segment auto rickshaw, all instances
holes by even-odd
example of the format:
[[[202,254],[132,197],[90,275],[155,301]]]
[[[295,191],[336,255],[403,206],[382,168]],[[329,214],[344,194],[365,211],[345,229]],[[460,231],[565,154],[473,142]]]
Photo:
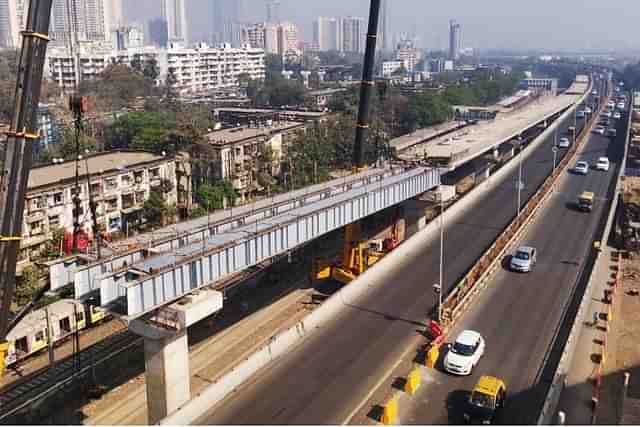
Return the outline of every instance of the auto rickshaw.
[[[464,413],[464,418],[467,423],[474,424],[491,424],[494,420],[498,411],[505,407],[506,395],[506,387],[504,382],[496,377],[488,376],[482,376],[470,395],[467,407]]]

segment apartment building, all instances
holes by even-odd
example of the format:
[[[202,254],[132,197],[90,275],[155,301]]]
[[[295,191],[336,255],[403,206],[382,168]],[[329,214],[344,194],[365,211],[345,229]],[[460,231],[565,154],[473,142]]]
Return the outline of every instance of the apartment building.
[[[142,220],[142,206],[153,190],[161,191],[167,205],[177,205],[176,165],[175,158],[156,155],[148,152],[134,151],[116,151],[91,155],[79,162],[79,193],[81,202],[79,216],[82,228],[88,235],[92,235],[89,201],[89,190],[97,205],[97,222],[105,233],[126,232],[129,228],[139,225]],[[60,228],[68,232],[73,232],[76,161],[69,161],[33,168],[29,177],[23,224],[23,238],[21,242],[21,261],[28,261],[38,256],[51,238],[54,230]]]
[[[265,79],[265,50],[244,45],[240,48],[232,48],[228,43],[214,49],[201,42],[196,48],[187,48],[171,45],[169,49],[161,49],[154,47],[118,50],[90,49],[83,49],[80,54],[80,67],[75,66],[76,60],[67,49],[53,49],[48,53],[46,68],[48,78],[64,89],[72,89],[79,83],[79,79],[86,80],[93,79],[113,63],[119,63],[130,65],[134,57],[144,62],[152,58],[156,60],[160,70],[160,79],[164,81],[170,72],[175,78],[174,88],[180,93],[198,93],[216,89],[239,86],[238,77],[245,72],[253,79]]]
[[[227,129],[212,132],[207,135],[208,143],[197,146],[192,153],[192,157],[201,160],[192,171],[196,183],[206,180],[227,180],[231,182],[234,188],[238,192],[240,201],[245,201],[254,194],[264,191],[259,181],[259,174],[266,173],[272,176],[278,176],[283,159],[284,147],[292,141],[298,132],[303,131],[306,127],[305,123],[287,121],[275,122],[268,120],[262,124],[254,122],[246,126]],[[272,154],[270,161],[266,160],[262,154],[267,146]]]

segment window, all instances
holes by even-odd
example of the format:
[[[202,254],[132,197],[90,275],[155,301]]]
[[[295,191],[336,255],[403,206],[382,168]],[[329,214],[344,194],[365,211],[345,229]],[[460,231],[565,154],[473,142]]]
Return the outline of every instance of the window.
[[[58,192],[53,195],[53,200],[54,206],[60,205],[63,204],[64,200],[64,193],[62,192]]]
[[[50,216],[49,219],[49,224],[52,226],[56,226],[60,224],[60,219],[59,215],[54,215],[56,216]]]
[[[40,331],[36,333],[35,338],[36,341],[43,341],[44,339],[44,331]]]
[[[84,313],[81,311],[79,311],[75,313],[76,322],[80,322],[84,320]]]
[[[118,186],[116,178],[110,178],[105,180],[105,184],[106,190],[112,190],[117,188]]]
[[[160,168],[159,167],[157,168],[151,169],[150,168],[149,173],[152,179],[159,178],[160,176]]]

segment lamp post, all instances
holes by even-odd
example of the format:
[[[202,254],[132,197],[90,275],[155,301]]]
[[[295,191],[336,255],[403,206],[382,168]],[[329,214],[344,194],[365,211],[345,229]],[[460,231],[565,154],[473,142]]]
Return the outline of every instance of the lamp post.
[[[557,146],[555,146],[552,148],[553,156],[553,171],[555,171],[556,167],[556,161],[558,149]]]
[[[521,191],[523,186],[522,179],[522,154],[523,150],[522,145],[523,145],[521,136],[518,137],[519,147],[519,175],[518,179],[517,204],[517,216],[520,217],[521,205]]]
[[[442,322],[442,291],[443,281],[444,247],[444,196],[441,187],[440,192],[440,210],[441,208],[439,226],[440,224],[440,245],[439,268],[439,284],[434,285],[434,292],[436,292],[438,296],[438,308],[437,315],[438,323],[441,324]]]

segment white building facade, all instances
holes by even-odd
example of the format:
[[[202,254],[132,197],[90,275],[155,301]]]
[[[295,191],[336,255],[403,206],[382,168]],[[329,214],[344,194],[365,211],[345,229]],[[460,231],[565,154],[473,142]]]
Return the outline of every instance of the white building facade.
[[[143,63],[152,59],[156,61],[160,71],[160,79],[165,81],[170,72],[175,78],[174,88],[181,93],[200,93],[208,90],[239,86],[239,75],[246,73],[253,79],[260,80],[265,79],[265,50],[244,45],[240,48],[231,48],[229,44],[214,48],[201,44],[196,48],[171,47],[167,49],[149,47],[136,49],[112,50],[81,50],[79,72],[75,68],[76,59],[65,49],[53,49],[48,52],[45,70],[49,79],[65,90],[71,90],[79,83],[79,79],[90,80],[96,77],[112,64],[117,63],[128,65],[135,59]]]

